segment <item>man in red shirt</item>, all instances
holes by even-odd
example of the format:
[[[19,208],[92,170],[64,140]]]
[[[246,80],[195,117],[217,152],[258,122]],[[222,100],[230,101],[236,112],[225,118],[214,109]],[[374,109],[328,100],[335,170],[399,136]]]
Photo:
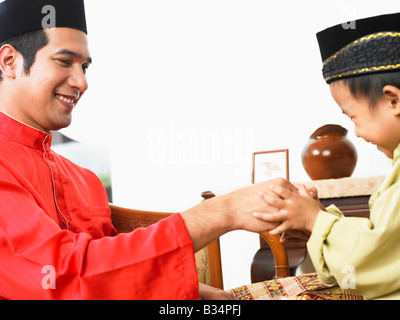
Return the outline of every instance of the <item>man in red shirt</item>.
[[[267,229],[268,224],[253,217],[252,212],[265,212],[269,209],[257,192],[268,190],[269,182],[251,186],[227,195],[206,201],[184,212],[172,216],[150,227],[125,234],[118,234],[112,225],[106,193],[100,181],[92,172],[78,166],[51,150],[52,131],[66,127],[70,124],[72,111],[88,88],[85,73],[92,61],[87,44],[86,25],[83,0],[6,0],[0,4],[0,177],[0,298],[7,299],[199,299],[199,288],[194,257],[194,253],[226,232],[238,229],[260,232]],[[279,179],[274,184],[287,184]],[[205,293],[210,292],[208,288],[201,286]]]

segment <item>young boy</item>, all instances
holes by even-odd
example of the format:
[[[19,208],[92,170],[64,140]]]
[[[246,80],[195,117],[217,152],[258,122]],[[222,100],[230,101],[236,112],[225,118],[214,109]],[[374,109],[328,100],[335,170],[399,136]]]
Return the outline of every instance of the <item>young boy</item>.
[[[367,299],[400,299],[400,125],[400,14],[390,14],[356,21],[356,29],[346,29],[341,24],[325,30],[317,34],[323,61],[323,75],[330,88],[332,96],[343,112],[354,122],[356,135],[376,145],[378,149],[393,161],[393,169],[377,192],[370,197],[370,219],[345,217],[334,205],[324,209],[319,202],[312,197],[303,185],[298,185],[298,193],[279,186],[272,186],[270,192],[260,195],[267,203],[280,210],[276,213],[254,213],[255,216],[267,222],[277,222],[279,226],[269,231],[273,234],[291,233],[295,230],[311,235],[307,244],[309,254],[320,279],[326,283],[346,284],[350,275],[354,284],[353,289]]]

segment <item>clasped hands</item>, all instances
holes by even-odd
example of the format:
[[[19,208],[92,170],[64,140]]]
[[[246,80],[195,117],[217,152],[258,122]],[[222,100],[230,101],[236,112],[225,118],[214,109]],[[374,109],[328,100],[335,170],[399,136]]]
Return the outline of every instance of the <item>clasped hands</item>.
[[[317,216],[320,211],[325,209],[319,201],[315,187],[308,189],[304,185],[298,184],[293,184],[284,179],[275,179],[270,181],[269,190],[264,190],[259,192],[261,199],[267,203],[272,209],[267,212],[254,212],[253,215],[256,218],[268,223],[271,227],[268,232],[273,235],[281,235],[281,242],[291,237],[308,239],[313,229]]]
[[[284,179],[279,178],[244,188],[226,196],[229,201],[224,203],[232,203],[228,207],[230,212],[235,212],[239,213],[236,217],[241,221],[240,228],[246,230],[256,232],[263,231],[267,231],[274,235],[281,235],[281,241],[285,241],[289,238],[299,238],[308,239],[312,231],[317,216],[320,211],[325,209],[319,202],[315,187],[308,189],[303,185],[293,184]],[[200,297],[203,299],[235,299],[235,297],[229,292],[207,286],[200,284]],[[229,219],[225,219],[230,226],[233,220]],[[251,215],[253,219],[248,219],[247,213]],[[236,226],[231,228],[236,230]],[[257,190],[259,193],[257,198]],[[236,211],[239,208],[243,208]]]

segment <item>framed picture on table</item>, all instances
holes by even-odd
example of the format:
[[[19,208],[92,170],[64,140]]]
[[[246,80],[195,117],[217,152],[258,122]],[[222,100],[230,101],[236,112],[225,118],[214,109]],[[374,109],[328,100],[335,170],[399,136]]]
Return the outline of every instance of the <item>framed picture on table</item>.
[[[280,177],[287,179],[289,179],[289,149],[283,149],[281,150],[276,150],[255,152],[253,153],[252,178],[252,184]]]

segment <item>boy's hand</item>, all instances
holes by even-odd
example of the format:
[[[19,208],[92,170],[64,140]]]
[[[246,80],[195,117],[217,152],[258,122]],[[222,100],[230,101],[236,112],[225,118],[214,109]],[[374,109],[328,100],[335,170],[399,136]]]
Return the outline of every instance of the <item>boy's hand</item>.
[[[272,235],[278,235],[290,230],[298,230],[307,233],[311,233],[317,216],[320,210],[323,208],[317,199],[316,190],[309,191],[304,185],[296,185],[297,191],[290,190],[282,186],[271,185],[271,192],[264,192],[260,193],[261,198],[269,205],[277,209],[277,212],[273,213],[261,213],[257,212],[253,215],[261,220],[270,223],[279,223],[279,226],[269,231]]]
[[[310,196],[316,200],[319,205],[321,209],[321,210],[325,211],[325,207],[321,204],[319,199],[317,189],[316,190],[315,186],[312,186],[308,188],[308,192]],[[294,185],[298,190],[299,185],[298,184],[294,184]]]

